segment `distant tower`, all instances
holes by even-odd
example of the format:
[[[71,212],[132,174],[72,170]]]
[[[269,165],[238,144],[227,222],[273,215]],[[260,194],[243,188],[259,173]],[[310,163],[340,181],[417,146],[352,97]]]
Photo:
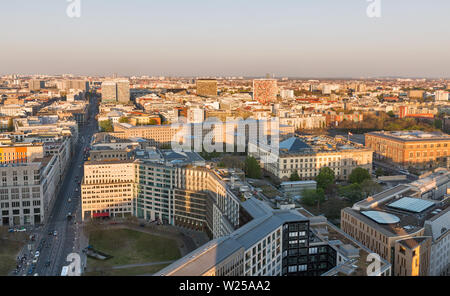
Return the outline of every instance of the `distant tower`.
[[[117,99],[119,103],[129,103],[130,99],[130,84],[129,80],[118,80],[116,84],[117,86]]]
[[[36,91],[45,88],[45,81],[37,80],[30,80],[29,83],[29,89],[32,91]]]
[[[116,83],[113,81],[104,81],[102,84],[101,89],[102,87],[102,102],[117,102],[117,98]]]

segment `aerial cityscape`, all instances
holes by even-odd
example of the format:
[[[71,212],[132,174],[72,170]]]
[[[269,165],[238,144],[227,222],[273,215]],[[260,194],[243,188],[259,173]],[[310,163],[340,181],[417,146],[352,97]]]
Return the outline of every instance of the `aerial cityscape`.
[[[2,183],[0,190],[0,276],[80,276],[84,277],[157,276],[279,277],[450,276],[450,22],[444,12],[450,3],[436,3],[432,10],[441,18],[428,15],[431,5],[418,1],[348,1],[355,5],[319,0],[347,18],[333,25],[336,16],[326,10],[320,18],[318,4],[285,1],[283,10],[273,1],[249,1],[238,10],[237,0],[228,5],[211,2],[200,10],[202,1],[143,4],[137,0],[119,1],[102,10],[105,1],[20,1],[2,4],[5,15],[0,18],[0,25],[12,24],[19,13],[31,18],[2,34],[6,45],[0,51],[0,168]],[[424,29],[408,17],[421,10],[428,23]],[[408,24],[419,33],[430,32],[422,38],[405,31],[402,39],[397,34]],[[25,42],[21,36],[33,27],[43,35]],[[145,16],[144,9],[153,11],[140,25],[137,19]],[[206,23],[190,20],[204,14]],[[300,18],[289,20],[295,7]],[[244,21],[243,17],[254,8],[256,13]],[[115,20],[123,12],[122,23]],[[403,16],[392,15],[404,9]],[[32,9],[43,13],[32,16]],[[349,24],[352,17],[359,26]],[[345,36],[336,36],[340,29]]]

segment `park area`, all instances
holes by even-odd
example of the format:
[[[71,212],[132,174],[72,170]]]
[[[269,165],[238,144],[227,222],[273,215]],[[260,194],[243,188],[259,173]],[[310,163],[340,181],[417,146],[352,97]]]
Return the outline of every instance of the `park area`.
[[[86,276],[129,276],[153,274],[181,257],[180,251],[175,240],[128,229],[112,229],[110,230],[98,230],[91,233],[89,239],[89,244],[97,250],[112,256],[112,258],[104,261],[88,258]]]
[[[16,268],[16,258],[21,249],[25,244],[26,239],[27,235],[21,232],[12,233],[8,233],[7,228],[2,227],[0,230],[0,276],[6,276],[12,271]]]

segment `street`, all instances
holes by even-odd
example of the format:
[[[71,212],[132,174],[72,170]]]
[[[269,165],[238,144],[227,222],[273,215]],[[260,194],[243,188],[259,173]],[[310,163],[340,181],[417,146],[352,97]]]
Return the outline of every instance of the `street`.
[[[91,138],[98,128],[95,117],[97,113],[97,99],[92,96],[90,104],[90,117],[88,122],[85,126],[80,128],[78,141],[74,148],[74,152],[65,177],[53,207],[44,226],[36,227],[33,233],[36,237],[36,241],[33,246],[33,249],[29,252],[26,245],[22,253],[27,255],[27,260],[21,265],[23,266],[18,275],[60,276],[63,265],[64,267],[70,263],[65,260],[70,253],[78,253],[81,257],[82,266],[85,266],[86,259],[81,250],[86,247],[82,235],[81,212],[81,189],[77,182],[82,182],[83,176],[84,149],[90,145]],[[36,250],[40,252],[34,269],[32,268]],[[68,213],[72,213],[72,219],[68,218]],[[79,242],[81,238],[84,242]]]

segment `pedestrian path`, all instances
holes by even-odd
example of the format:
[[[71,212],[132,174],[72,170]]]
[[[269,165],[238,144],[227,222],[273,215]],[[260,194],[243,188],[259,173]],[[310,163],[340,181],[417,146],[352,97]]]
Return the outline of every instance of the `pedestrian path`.
[[[157,265],[170,264],[176,261],[177,260],[173,260],[169,261],[154,262],[138,264],[133,264],[118,266],[113,266],[112,269],[124,269],[128,268],[141,267],[152,266]]]

